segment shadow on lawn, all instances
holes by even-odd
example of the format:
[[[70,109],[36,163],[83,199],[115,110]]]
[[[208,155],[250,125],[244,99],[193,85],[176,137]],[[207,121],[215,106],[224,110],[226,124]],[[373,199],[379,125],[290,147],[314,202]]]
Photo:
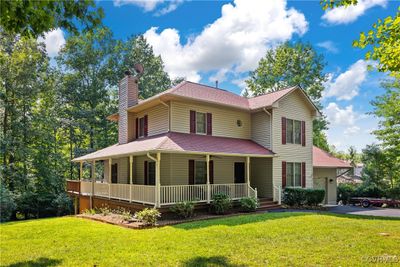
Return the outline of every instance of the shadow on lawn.
[[[183,266],[188,267],[205,267],[209,266],[222,267],[237,267],[246,266],[244,265],[238,265],[229,263],[227,258],[222,256],[213,256],[211,257],[195,257],[183,263]]]
[[[54,266],[59,265],[62,261],[58,259],[52,259],[42,257],[35,260],[25,261],[18,262],[13,264],[7,265],[7,267],[14,267],[33,266],[37,267]]]
[[[313,213],[288,212],[280,212],[274,213],[262,213],[245,215],[241,215],[223,218],[205,220],[201,221],[179,224],[171,226],[179,229],[189,230],[194,229],[204,228],[217,225],[234,226],[271,220],[281,219],[290,217],[303,216],[313,215]]]

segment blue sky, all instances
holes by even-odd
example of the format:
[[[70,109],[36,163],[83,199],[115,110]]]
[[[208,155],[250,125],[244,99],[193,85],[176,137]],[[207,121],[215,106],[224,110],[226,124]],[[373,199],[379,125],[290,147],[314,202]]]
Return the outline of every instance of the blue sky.
[[[398,1],[378,0],[359,0],[358,5],[347,9],[340,8],[325,12],[320,8],[319,1],[286,1],[282,0],[258,1],[247,0],[225,1],[191,1],[177,0],[167,1],[115,0],[96,2],[104,9],[105,15],[103,23],[114,31],[115,38],[123,39],[136,34],[144,34],[156,53],[163,58],[167,72],[173,77],[185,77],[189,80],[214,85],[217,78],[221,88],[240,94],[245,86],[244,82],[250,70],[254,69],[266,50],[282,42],[299,40],[311,43],[319,53],[323,54],[327,64],[325,71],[330,78],[326,85],[325,95],[322,100],[323,110],[330,122],[330,128],[327,132],[329,142],[341,150],[346,150],[351,144],[359,150],[366,145],[376,141],[370,131],[377,128],[377,119],[367,114],[372,108],[369,102],[382,93],[379,82],[385,76],[381,73],[367,71],[368,62],[364,60],[365,51],[352,47],[352,41],[356,39],[361,31],[368,31],[376,20],[396,13]],[[63,32],[57,30],[46,35],[46,43],[49,54],[54,55],[65,42]]]

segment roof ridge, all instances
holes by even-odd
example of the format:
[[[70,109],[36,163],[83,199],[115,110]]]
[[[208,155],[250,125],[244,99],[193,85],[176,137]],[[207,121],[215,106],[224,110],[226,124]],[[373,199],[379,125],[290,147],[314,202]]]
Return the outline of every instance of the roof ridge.
[[[266,93],[255,96],[249,98],[247,99],[252,99],[263,96],[271,94],[281,92],[279,91],[290,90],[294,89],[298,86],[297,85],[293,85],[295,86],[288,87],[274,91],[270,92],[266,92]]]
[[[239,97],[247,99],[247,98],[244,97],[238,94],[232,92],[228,90],[221,88],[215,87],[208,85],[194,82],[190,81],[186,81],[186,82],[202,86],[208,87],[212,89],[220,90],[231,94],[236,96]]]

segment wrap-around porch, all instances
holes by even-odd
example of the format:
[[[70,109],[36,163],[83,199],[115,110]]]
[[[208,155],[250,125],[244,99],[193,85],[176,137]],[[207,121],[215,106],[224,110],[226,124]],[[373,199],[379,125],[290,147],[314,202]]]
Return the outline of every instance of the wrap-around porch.
[[[151,205],[158,207],[170,205],[184,201],[192,201],[198,203],[210,203],[214,194],[223,193],[235,200],[245,197],[257,197],[257,189],[251,186],[251,156],[199,154],[178,154],[157,152],[140,155],[134,155],[87,161],[79,161],[80,167],[79,180],[67,181],[67,191],[77,194],[90,197],[90,204],[92,208],[92,196]]]

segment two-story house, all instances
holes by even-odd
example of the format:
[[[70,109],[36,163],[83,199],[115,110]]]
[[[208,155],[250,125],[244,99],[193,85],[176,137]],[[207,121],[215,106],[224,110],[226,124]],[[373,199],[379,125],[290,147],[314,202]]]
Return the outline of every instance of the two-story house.
[[[313,165],[312,120],[319,115],[317,108],[301,88],[297,86],[251,98],[246,98],[221,89],[185,81],[175,87],[145,100],[138,100],[138,79],[128,73],[119,84],[119,112],[107,118],[118,123],[119,139],[117,144],[72,160],[81,164],[80,181],[68,183],[69,192],[76,192],[79,198],[80,210],[105,204],[112,206],[121,205],[134,209],[146,205],[162,207],[186,200],[209,203],[215,193],[227,193],[233,200],[248,196],[279,201],[282,188],[288,186],[313,187]],[[82,170],[89,163],[92,169],[90,180],[84,179]]]

